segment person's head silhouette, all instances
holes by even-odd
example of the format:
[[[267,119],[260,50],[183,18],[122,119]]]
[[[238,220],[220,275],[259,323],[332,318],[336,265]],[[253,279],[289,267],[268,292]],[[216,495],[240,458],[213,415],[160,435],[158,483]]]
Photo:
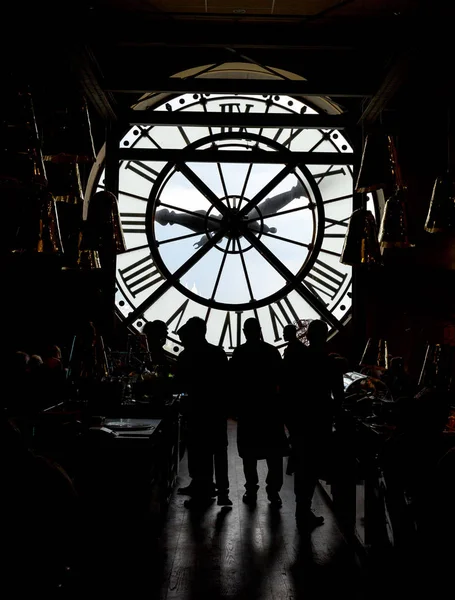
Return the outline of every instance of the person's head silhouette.
[[[207,329],[206,322],[201,318],[196,316],[189,318],[185,325],[184,335],[188,338],[194,343],[199,343],[205,340],[206,333]]]
[[[252,317],[247,319],[244,323],[243,330],[245,337],[247,341],[259,341],[261,338],[261,329],[259,321],[256,318]]]
[[[295,326],[291,324],[287,324],[283,329],[283,339],[287,342],[293,341],[297,339],[297,330]]]
[[[159,319],[146,323],[143,328],[143,333],[145,333],[148,341],[149,347],[154,348],[164,346],[168,332],[168,328],[165,322]]]
[[[320,320],[314,320],[310,322],[307,331],[306,336],[308,340],[311,347],[316,349],[320,348],[324,348],[327,340],[328,332],[328,326],[324,321]]]

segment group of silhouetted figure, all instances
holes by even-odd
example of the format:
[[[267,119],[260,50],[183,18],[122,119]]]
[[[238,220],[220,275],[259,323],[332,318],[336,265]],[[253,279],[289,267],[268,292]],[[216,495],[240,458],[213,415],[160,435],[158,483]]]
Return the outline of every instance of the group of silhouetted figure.
[[[309,530],[323,523],[323,517],[315,515],[311,509],[312,499],[334,421],[343,401],[343,370],[335,356],[329,353],[326,344],[328,328],[324,321],[314,320],[307,330],[308,346],[297,339],[297,329],[292,325],[285,328],[284,336],[288,343],[283,357],[275,346],[263,340],[259,321],[255,318],[246,319],[243,326],[245,342],[234,349],[230,360],[222,347],[209,343],[206,338],[206,322],[200,317],[191,317],[177,332],[184,348],[176,360],[173,384],[175,390],[181,392],[180,409],[184,418],[185,436],[190,484],[178,491],[191,497],[184,502],[187,508],[204,508],[216,500],[218,505],[231,506],[228,461],[228,418],[234,418],[237,423],[237,449],[242,461],[245,480],[243,502],[252,508],[256,505],[259,486],[258,461],[265,460],[267,464],[265,490],[271,506],[278,509],[282,504],[280,493],[283,484],[284,458],[292,454],[296,504],[296,524],[299,529]],[[146,328],[150,344],[156,353],[155,335],[161,322],[160,339],[166,340],[167,328],[163,322],[154,321]]]
[[[230,359],[222,347],[207,342],[205,320],[193,316],[178,331],[183,349],[173,362],[164,348],[168,333],[167,325],[161,321],[151,321],[144,330],[149,340],[149,370],[159,373],[165,385],[159,393],[178,394],[190,480],[189,485],[178,489],[178,493],[189,497],[184,504],[189,509],[204,510],[214,502],[223,507],[231,506],[229,473],[228,434],[229,419],[236,420],[237,450],[242,462],[245,481],[242,500],[250,509],[256,506],[259,487],[258,461],[266,461],[265,491],[272,509],[282,507],[281,492],[285,472],[284,459],[289,456],[287,472],[294,475],[295,514],[296,526],[300,532],[310,532],[325,520],[312,512],[312,502],[317,483],[326,468],[333,433],[343,412],[344,395],[343,374],[347,370],[346,359],[328,351],[328,326],[321,320],[311,321],[306,332],[307,345],[297,338],[297,329],[292,325],[284,326],[283,337],[287,344],[282,355],[276,347],[263,340],[259,320],[250,317],[243,324],[244,343],[235,348]],[[2,478],[6,511],[3,541],[9,551],[7,563],[8,578],[19,589],[28,582],[20,579],[22,572],[60,582],[67,564],[77,563],[82,540],[80,491],[66,471],[57,463],[34,452],[6,411],[2,415]],[[423,525],[431,530],[434,516],[430,508],[435,494],[441,509],[450,515],[455,497],[454,483],[454,450],[441,435],[447,418],[447,398],[430,389],[412,397],[404,419],[383,449],[380,457],[388,488],[391,518],[405,524],[402,513],[410,493],[415,495],[414,509],[424,515]],[[14,382],[18,410],[35,401],[38,389],[57,394],[65,374],[60,349],[52,346],[41,360],[22,351],[15,353],[6,373]],[[443,523],[444,531],[455,533],[448,523]]]

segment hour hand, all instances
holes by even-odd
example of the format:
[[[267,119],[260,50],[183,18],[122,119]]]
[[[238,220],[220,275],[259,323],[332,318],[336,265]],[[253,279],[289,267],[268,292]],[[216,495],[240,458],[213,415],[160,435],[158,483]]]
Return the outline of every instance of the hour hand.
[[[191,213],[187,213],[172,211],[165,208],[157,211],[155,215],[155,221],[162,225],[168,225],[178,224],[188,228],[197,233],[202,233],[206,231],[206,211],[202,210],[195,211]],[[210,231],[217,230],[220,226],[220,219],[214,217],[210,217]]]
[[[293,200],[300,197],[307,197],[304,186],[299,180],[296,185],[289,190],[264,199],[257,207],[248,214],[248,218],[252,218],[257,217],[256,209],[258,210],[262,217],[278,213],[278,211],[286,206]]]

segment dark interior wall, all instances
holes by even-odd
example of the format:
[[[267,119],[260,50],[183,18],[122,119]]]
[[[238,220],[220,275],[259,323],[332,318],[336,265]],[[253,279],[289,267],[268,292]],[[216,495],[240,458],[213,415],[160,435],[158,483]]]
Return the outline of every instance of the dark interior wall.
[[[410,242],[415,246],[408,249],[397,249],[384,256],[384,266],[359,275],[359,286],[357,290],[357,302],[365,307],[365,339],[369,337],[387,339],[390,354],[403,356],[412,378],[418,378],[425,354],[427,343],[440,343],[455,346],[455,234],[431,234],[425,231],[424,226],[435,178],[443,174],[447,168],[448,134],[453,140],[453,131],[448,131],[447,108],[449,96],[440,96],[433,99],[429,97],[402,107],[398,132],[398,157],[407,191],[408,225]]]

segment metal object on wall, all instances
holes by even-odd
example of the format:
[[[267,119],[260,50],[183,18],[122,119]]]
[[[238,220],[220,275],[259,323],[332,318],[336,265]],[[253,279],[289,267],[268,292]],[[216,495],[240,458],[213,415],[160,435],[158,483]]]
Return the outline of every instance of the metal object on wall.
[[[90,270],[101,269],[101,263],[98,249],[94,246],[90,227],[86,221],[85,221],[82,229],[79,234],[77,268],[85,270]]]
[[[372,212],[363,207],[354,211],[351,216],[348,226],[340,259],[341,263],[353,266],[366,265],[364,266],[382,265],[382,260],[377,235],[376,223]]]
[[[55,202],[51,194],[47,193],[40,199],[40,210],[39,225],[38,240],[36,250],[39,253],[50,254],[63,253],[63,247],[60,232],[58,217]]]
[[[96,157],[91,128],[90,118],[87,103],[85,98],[80,98],[75,104],[64,109],[56,111],[53,115],[52,122],[45,129],[43,139],[43,151],[45,162],[68,163],[93,163]]]
[[[455,182],[451,173],[447,172],[446,174],[436,179],[433,188],[428,212],[424,228],[428,233],[442,233],[455,229]]]
[[[408,230],[407,211],[405,199],[405,188],[397,188],[395,192],[386,202],[380,226],[378,238],[381,249],[392,248],[407,248],[411,246],[408,235]]]
[[[98,250],[105,251],[111,254],[119,254],[126,251],[126,245],[119,216],[117,199],[115,195],[108,191],[99,191],[90,200],[88,211],[87,219],[95,236]]]
[[[427,346],[424,360],[418,382],[418,387],[432,387],[442,391],[446,391],[450,390],[452,379],[451,354],[453,351],[450,346],[437,343],[428,343]]]
[[[46,187],[48,183],[46,171],[41,153],[39,147],[30,147],[25,150],[20,152],[14,152],[7,148],[1,152],[0,162],[1,166],[0,171],[0,187],[30,188],[35,187],[40,189]]]
[[[88,321],[73,338],[69,359],[69,366],[67,374],[67,378],[77,385],[81,383],[99,381],[109,377],[110,373],[110,369],[105,348],[103,337],[99,335],[93,323]]]
[[[9,244],[8,250],[14,254],[33,253],[51,255],[58,255],[63,254],[63,246],[61,237],[58,217],[54,200],[50,194],[44,191],[37,194],[24,195],[20,198],[15,200],[20,200],[20,211],[16,216],[17,222],[17,226],[14,237]]]
[[[361,367],[373,367],[385,370],[389,368],[389,362],[388,345],[386,340],[382,339],[376,340],[378,339],[369,338],[365,347],[360,363]]]
[[[365,139],[358,178],[355,187],[355,191],[363,193],[374,191],[392,185],[395,181],[395,176],[392,157],[392,147],[393,139],[382,132],[372,132],[367,135]]]
[[[46,163],[46,170],[48,177],[49,189],[56,202],[64,202],[72,204],[82,204],[84,200],[84,196],[79,166],[77,163],[56,162]]]
[[[20,188],[36,187],[41,189],[48,185],[36,120],[32,96],[30,92],[26,91],[16,91],[3,98],[0,137],[2,141],[0,167],[0,186]]]

